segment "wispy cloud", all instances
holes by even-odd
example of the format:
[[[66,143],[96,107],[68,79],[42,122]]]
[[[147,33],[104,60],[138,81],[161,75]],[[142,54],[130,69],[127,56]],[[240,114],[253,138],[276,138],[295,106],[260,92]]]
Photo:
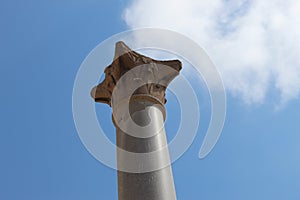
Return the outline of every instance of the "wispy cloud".
[[[242,99],[247,103],[264,103],[270,93],[280,95],[269,97],[279,99],[280,104],[299,97],[300,89],[300,0],[215,0],[211,1],[187,0],[133,0],[129,6],[124,10],[124,18],[129,27],[133,28],[142,27],[158,27],[171,29],[187,35],[204,47],[220,71],[226,87],[231,94]]]

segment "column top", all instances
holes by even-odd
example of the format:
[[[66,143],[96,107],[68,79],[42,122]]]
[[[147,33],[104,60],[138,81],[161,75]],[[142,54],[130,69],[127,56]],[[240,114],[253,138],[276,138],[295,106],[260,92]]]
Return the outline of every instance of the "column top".
[[[160,101],[161,104],[166,104],[165,93],[166,88],[171,81],[178,75],[182,67],[181,61],[177,60],[170,60],[164,61],[156,60],[138,53],[132,50],[124,43],[125,42],[120,41],[116,43],[114,59],[112,63],[108,66],[106,68],[104,72],[105,74],[105,79],[98,85],[94,87],[91,91],[91,95],[93,99],[97,102],[105,103],[111,106],[112,97],[113,91],[118,82],[125,73],[131,73],[129,77],[130,77],[117,84],[123,84],[128,85],[133,84],[134,81],[138,80],[155,80],[155,82],[145,84],[134,91],[133,96],[136,95],[140,96],[144,95],[152,97]],[[126,94],[126,91],[120,91],[125,94],[117,95],[123,98],[128,98],[130,94]],[[140,68],[139,66],[144,66]]]

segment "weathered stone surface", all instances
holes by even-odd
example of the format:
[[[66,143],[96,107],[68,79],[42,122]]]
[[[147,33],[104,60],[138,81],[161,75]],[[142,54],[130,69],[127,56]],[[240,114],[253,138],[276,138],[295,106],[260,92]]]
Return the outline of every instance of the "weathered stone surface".
[[[146,80],[151,79],[155,80],[155,83],[149,83],[145,84],[137,89],[132,95],[149,95],[159,100],[163,105],[166,101],[165,96],[165,91],[168,84],[178,75],[181,68],[181,63],[179,60],[161,61],[155,60],[146,56],[140,54],[130,49],[126,44],[122,42],[117,42],[116,46],[114,59],[111,65],[108,66],[105,70],[105,77],[104,81],[97,86],[92,89],[91,94],[95,101],[105,103],[111,106],[112,94],[115,87],[117,83],[123,75],[131,70],[140,66],[146,66],[146,71],[144,67],[143,69],[132,72],[131,78],[126,79],[123,84],[128,85],[132,84],[137,79]],[[128,94],[125,92],[121,94],[121,98],[126,98]]]

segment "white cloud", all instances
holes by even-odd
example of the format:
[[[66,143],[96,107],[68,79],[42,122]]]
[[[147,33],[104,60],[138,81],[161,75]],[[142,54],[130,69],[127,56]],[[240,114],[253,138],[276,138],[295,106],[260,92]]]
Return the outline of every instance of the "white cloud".
[[[182,33],[192,38],[205,48],[212,59],[216,64],[220,71],[226,87],[228,91],[235,96],[242,98],[247,103],[263,103],[267,98],[271,90],[277,90],[280,95],[279,97],[269,97],[281,100],[277,103],[284,103],[292,99],[298,98],[300,93],[300,1],[296,0],[215,0],[211,1],[195,0],[133,0],[129,6],[124,10],[124,18],[129,27],[133,28],[142,27],[158,27],[171,29]]]

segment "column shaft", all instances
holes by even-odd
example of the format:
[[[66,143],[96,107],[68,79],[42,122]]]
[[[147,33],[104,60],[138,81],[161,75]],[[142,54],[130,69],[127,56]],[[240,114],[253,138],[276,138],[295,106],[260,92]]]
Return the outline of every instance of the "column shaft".
[[[176,195],[173,178],[171,166],[169,165],[161,169],[144,173],[131,173],[118,171],[118,200],[176,200]],[[161,130],[153,136],[144,138],[138,138],[124,132],[124,131],[117,127],[117,146],[122,149],[130,152],[139,153],[146,153],[156,151],[164,147],[166,147],[167,143],[165,130],[163,126],[164,121],[162,117],[157,117],[151,125],[157,127],[146,127],[152,130]],[[134,102],[130,104],[131,110],[131,117],[138,125],[143,126],[149,125],[151,118],[149,111],[149,109],[152,105],[147,102]],[[151,160],[152,164],[156,166],[162,163],[168,163],[169,155],[162,156],[160,153],[158,156]],[[126,163],[131,161],[118,154],[117,156],[118,166],[125,165],[129,165],[132,163]],[[156,108],[151,110],[152,117],[158,116],[162,116],[161,110]],[[149,165],[148,161],[142,159],[136,163],[141,166]],[[140,132],[139,135],[143,136],[145,133]],[[141,109],[141,105],[145,105],[145,107]],[[159,121],[156,119],[162,119]],[[168,152],[164,153],[168,155]]]

